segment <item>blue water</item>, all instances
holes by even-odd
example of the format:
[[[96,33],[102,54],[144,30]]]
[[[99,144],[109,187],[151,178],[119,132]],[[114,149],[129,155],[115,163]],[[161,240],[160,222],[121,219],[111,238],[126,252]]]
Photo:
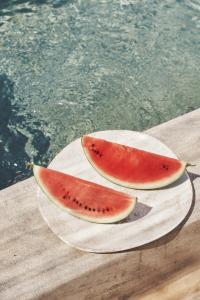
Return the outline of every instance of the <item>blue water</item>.
[[[27,177],[31,174],[25,167],[25,161],[33,161],[46,165],[65,145],[83,134],[98,130],[111,129],[127,129],[140,131],[200,107],[200,0],[123,0],[119,1],[55,0],[32,1],[22,0],[0,0],[0,189]]]

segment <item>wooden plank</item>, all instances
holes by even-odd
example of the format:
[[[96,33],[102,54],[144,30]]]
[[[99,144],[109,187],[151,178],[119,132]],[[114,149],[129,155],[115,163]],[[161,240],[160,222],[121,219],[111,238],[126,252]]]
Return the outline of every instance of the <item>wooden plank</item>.
[[[147,131],[149,133],[165,142],[176,154],[185,160],[193,162],[197,164],[189,175],[194,184],[195,194],[194,204],[190,216],[182,228],[180,225],[177,229],[160,239],[134,251],[114,254],[100,254],[86,253],[69,247],[57,238],[46,225],[39,213],[36,202],[36,184],[32,178],[17,184],[0,192],[0,299],[7,300],[22,299],[60,299],[142,299],[150,295],[148,299],[163,299],[198,299],[200,295],[199,291],[200,245],[199,233],[200,229],[200,170],[199,166],[200,160],[199,147],[200,109]],[[183,285],[187,281],[187,286]]]
[[[158,299],[173,300],[178,300],[191,299],[196,300],[200,299],[200,269],[194,269],[196,270],[191,270],[190,273],[183,275],[178,273],[175,277],[170,278],[166,283],[162,283],[157,289],[148,291],[140,297],[137,299],[148,300]],[[135,297],[130,297],[130,299],[135,299]]]

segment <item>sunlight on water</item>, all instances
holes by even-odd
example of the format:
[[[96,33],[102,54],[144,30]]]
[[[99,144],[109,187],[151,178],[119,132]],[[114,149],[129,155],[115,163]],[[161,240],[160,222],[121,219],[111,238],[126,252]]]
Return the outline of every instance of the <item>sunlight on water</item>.
[[[200,1],[198,0],[187,0],[189,1],[186,0],[186,3],[188,7],[200,12]]]
[[[13,1],[1,0],[0,5],[0,143],[0,182],[2,188],[29,175],[23,162],[33,160],[38,163],[46,164],[68,143],[83,134],[98,130],[115,129],[143,130],[192,110],[200,106],[200,0],[170,0],[166,1],[150,0],[92,1],[70,0],[28,0]]]

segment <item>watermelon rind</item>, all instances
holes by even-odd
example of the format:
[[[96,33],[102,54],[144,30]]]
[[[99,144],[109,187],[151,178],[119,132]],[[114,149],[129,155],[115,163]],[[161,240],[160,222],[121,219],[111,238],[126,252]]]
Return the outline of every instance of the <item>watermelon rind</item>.
[[[33,166],[33,170],[34,176],[37,182],[41,189],[48,198],[50,200],[55,204],[69,213],[74,216],[83,220],[95,223],[104,223],[102,224],[111,223],[115,223],[120,221],[124,219],[129,216],[134,209],[138,198],[130,196],[130,202],[129,206],[120,213],[117,214],[113,216],[103,217],[97,217],[87,216],[83,214],[79,213],[75,210],[67,207],[63,205],[62,204],[58,199],[51,194],[45,186],[40,177],[40,169],[43,167],[34,164]]]
[[[81,141],[82,147],[86,157],[89,162],[94,168],[98,173],[108,180],[114,183],[124,187],[141,190],[146,190],[157,189],[168,186],[178,180],[183,174],[186,168],[187,164],[186,162],[182,161],[180,161],[180,168],[175,172],[171,175],[162,179],[158,180],[151,181],[143,183],[123,181],[117,178],[110,175],[105,172],[95,164],[95,162],[91,157],[89,152],[85,146],[84,145],[84,141],[83,143],[84,135],[81,139]]]

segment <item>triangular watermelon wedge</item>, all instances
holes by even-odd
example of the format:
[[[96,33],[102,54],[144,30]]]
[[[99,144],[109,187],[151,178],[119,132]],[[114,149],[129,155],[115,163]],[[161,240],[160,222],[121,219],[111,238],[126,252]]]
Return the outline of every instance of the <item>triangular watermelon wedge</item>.
[[[126,194],[76,177],[44,167],[33,165],[33,172],[37,182],[49,199],[69,213],[77,217],[91,222],[100,223],[113,223],[121,220],[127,217],[131,212],[134,209],[137,199]]]
[[[138,189],[151,189],[160,188],[168,185],[175,181],[183,174],[187,164],[180,160],[164,156],[154,153],[123,145],[90,136],[83,136],[81,141],[83,149],[87,158],[94,168],[102,175],[109,180],[115,183],[126,187]]]

